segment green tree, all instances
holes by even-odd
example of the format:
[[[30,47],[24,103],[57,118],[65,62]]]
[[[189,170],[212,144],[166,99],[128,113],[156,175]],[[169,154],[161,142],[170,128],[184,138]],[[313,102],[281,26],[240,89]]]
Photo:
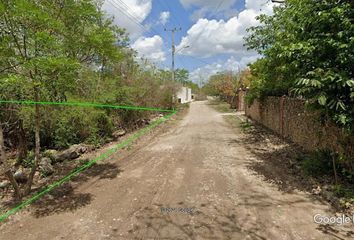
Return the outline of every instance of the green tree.
[[[249,78],[250,80],[250,73],[248,69],[246,69],[240,72],[233,72],[231,71],[221,72],[211,76],[210,77],[206,85],[203,87],[205,94],[209,95],[213,95],[220,96],[224,100],[230,103],[233,103],[235,98],[238,94],[238,91],[241,89],[245,90],[246,87],[249,87],[250,83]]]
[[[136,61],[136,54],[128,45],[128,38],[124,30],[114,25],[112,19],[108,19],[100,9],[99,1],[93,0],[78,1],[74,0],[61,0],[57,1],[41,0],[1,0],[0,5],[0,64],[0,98],[8,100],[61,101],[92,101],[111,104],[151,106],[166,108],[174,107],[171,100],[177,84],[171,82],[171,72],[160,70],[146,61],[142,63]],[[33,179],[40,157],[41,148],[52,147],[59,149],[77,143],[86,141],[96,144],[103,143],[110,135],[115,127],[134,127],[139,120],[148,116],[137,112],[102,110],[81,111],[67,110],[59,107],[53,108],[36,105],[34,109],[19,105],[4,105],[5,111],[0,112],[4,128],[5,144],[15,150],[20,150],[22,156],[26,156],[27,147],[34,150],[34,162],[29,161],[31,168],[28,181],[23,192],[18,195],[27,195],[31,190]],[[189,72],[180,71],[179,79],[184,82]],[[13,146],[12,142],[20,142],[19,146]],[[5,155],[1,161],[7,162]],[[22,164],[21,159],[15,166]]]
[[[251,66],[252,74],[258,78],[256,86],[252,91],[256,91],[256,95],[293,95],[305,98],[309,103],[322,112],[324,116],[330,119],[339,125],[348,129],[353,129],[354,117],[354,70],[353,66],[354,58],[354,6],[351,0],[334,1],[330,0],[313,1],[309,0],[287,0],[285,4],[274,8],[274,14],[270,16],[263,15],[259,16],[260,26],[249,28],[250,34],[246,39],[246,46],[257,51],[264,57]]]
[[[180,83],[184,84],[188,82],[189,78],[189,74],[188,70],[184,69],[176,69],[175,72],[175,80]]]
[[[21,91],[27,94],[14,96],[21,99],[29,97],[36,101],[66,101],[67,95],[75,89],[80,70],[84,64],[93,64],[100,67],[103,73],[109,60],[115,61],[122,56],[117,47],[126,41],[124,31],[112,26],[112,21],[106,19],[94,1],[83,1],[67,0],[63,1],[5,0],[0,2],[0,26],[1,30],[0,57],[3,61],[0,66],[1,87],[20,86]],[[31,189],[32,182],[40,157],[40,131],[41,113],[39,105],[35,105],[35,158],[24,194],[28,194]],[[100,85],[98,81],[96,87]]]

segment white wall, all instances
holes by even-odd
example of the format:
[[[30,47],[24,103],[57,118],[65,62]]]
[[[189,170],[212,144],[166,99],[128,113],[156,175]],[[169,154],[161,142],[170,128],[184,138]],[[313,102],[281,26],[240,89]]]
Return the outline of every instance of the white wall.
[[[185,87],[181,87],[181,88],[178,92],[176,96],[178,102],[180,98],[182,100],[180,101],[182,104],[187,103],[192,101],[192,92],[190,88]]]

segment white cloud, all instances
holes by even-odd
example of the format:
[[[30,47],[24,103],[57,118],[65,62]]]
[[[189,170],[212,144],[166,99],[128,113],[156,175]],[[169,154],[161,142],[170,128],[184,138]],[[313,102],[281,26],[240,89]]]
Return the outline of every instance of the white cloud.
[[[203,18],[198,20],[188,31],[186,36],[182,38],[182,40],[178,47],[189,46],[190,47],[180,52],[180,54],[204,57],[208,57],[219,54],[245,54],[246,48],[243,46],[244,42],[243,38],[247,34],[246,29],[252,26],[258,25],[259,23],[255,17],[262,13],[271,14],[274,4],[270,3],[266,0],[246,0],[245,6],[247,7],[236,16],[231,18],[227,21],[223,20],[210,20]],[[193,0],[184,0],[188,2]]]
[[[222,1],[208,0],[180,0],[181,4],[186,8],[196,7],[200,9],[194,11],[192,15],[192,19],[196,19],[206,17],[207,13],[211,13],[216,14],[219,12],[224,12],[222,11],[228,10],[234,5],[237,0],[226,0]]]
[[[209,78],[211,76],[219,72],[228,71],[232,71],[237,72],[245,68],[246,68],[247,64],[255,61],[255,60],[260,57],[256,54],[248,56],[244,57],[243,57],[239,60],[232,56],[227,60],[223,62],[215,62],[196,69],[190,73],[190,80],[196,83],[201,84],[206,82]]]
[[[181,4],[186,8],[193,6],[200,7],[204,7],[215,8],[220,5],[221,6],[228,6],[232,5],[237,1],[235,0],[225,0],[222,2],[214,0],[180,0]],[[220,4],[221,3],[223,4]]]
[[[154,62],[162,62],[166,60],[166,56],[163,50],[163,41],[161,37],[157,35],[156,35],[152,37],[141,37],[136,40],[132,45],[132,48],[136,50],[138,52],[138,56],[144,58],[148,59]]]
[[[166,11],[160,13],[159,22],[163,24],[164,25],[167,23],[170,17],[170,12]]]
[[[132,39],[135,39],[142,34],[146,30],[142,27],[138,24],[143,24],[144,20],[148,17],[152,9],[152,0],[104,0],[102,8],[109,16],[113,16],[115,24],[126,29]]]

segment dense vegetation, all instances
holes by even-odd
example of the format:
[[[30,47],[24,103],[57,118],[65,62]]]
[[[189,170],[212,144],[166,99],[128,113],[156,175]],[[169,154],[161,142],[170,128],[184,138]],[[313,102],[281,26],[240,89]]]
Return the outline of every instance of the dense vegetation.
[[[225,101],[230,104],[232,108],[235,108],[234,104],[237,97],[240,89],[244,91],[248,89],[250,85],[250,81],[251,77],[250,71],[247,69],[240,72],[230,72],[232,71],[221,72],[211,76],[208,81],[203,87],[203,91],[206,95],[215,96],[219,96],[221,100]]]
[[[277,96],[286,95],[301,97],[307,100],[309,104],[322,112],[324,117],[331,120],[343,128],[353,130],[354,116],[354,70],[353,66],[354,58],[354,6],[351,0],[336,1],[332,0],[286,0],[284,4],[274,8],[274,15],[269,16],[263,15],[259,16],[260,26],[249,28],[250,34],[246,39],[246,46],[257,51],[264,57],[250,66],[253,77],[251,94],[251,98],[273,95]]]
[[[0,2],[0,100],[15,100],[50,101],[62,102],[69,101],[95,102],[106,104],[143,106],[165,108],[173,108],[171,98],[179,83],[170,81],[171,72],[159,69],[145,61],[136,62],[135,53],[129,46],[129,40],[125,30],[114,25],[100,9],[99,1],[90,0],[86,1],[66,0],[57,1],[47,0],[5,0]],[[22,165],[31,166],[29,179],[23,192],[17,195],[25,195],[30,192],[33,177],[37,169],[42,151],[48,148],[62,149],[76,143],[86,142],[97,145],[101,144],[118,128],[130,128],[136,125],[139,119],[147,117],[147,112],[116,110],[89,109],[69,107],[41,107],[37,105],[33,107],[11,104],[1,104],[0,121],[3,125],[4,143],[8,151],[16,152],[16,166]],[[5,165],[5,150],[2,146],[2,165],[10,178],[13,171],[12,164]],[[176,73],[177,82],[188,82],[188,72],[179,69]],[[30,150],[34,156],[28,165],[27,159]]]
[[[342,139],[334,143],[336,147],[332,149],[319,149],[320,152],[326,152],[319,157],[306,162],[305,167],[311,171],[321,173],[314,169],[332,167],[336,183],[338,183],[337,171],[345,177],[353,175],[353,149],[354,115],[354,5],[351,0],[342,0],[338,1],[330,0],[286,0],[284,4],[274,8],[274,14],[270,16],[262,15],[258,18],[262,25],[248,29],[250,34],[246,39],[246,45],[260,54],[262,58],[250,65],[252,76],[250,93],[248,97],[250,101],[267,96],[290,96],[304,99],[310,108],[319,112],[319,120],[328,126],[335,125],[341,129]]]

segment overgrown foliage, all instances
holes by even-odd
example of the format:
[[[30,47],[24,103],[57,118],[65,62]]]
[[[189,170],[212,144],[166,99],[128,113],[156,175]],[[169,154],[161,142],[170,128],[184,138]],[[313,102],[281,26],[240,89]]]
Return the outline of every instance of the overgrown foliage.
[[[214,96],[219,96],[222,100],[227,102],[232,105],[233,105],[235,99],[238,94],[239,90],[246,90],[250,85],[250,77],[251,79],[250,71],[247,69],[240,72],[223,72],[212,75],[209,79],[207,83],[203,88],[203,92],[207,95]],[[230,106],[233,107],[235,106]]]
[[[251,69],[253,77],[251,92],[251,98],[273,95],[273,96],[290,95],[306,98],[309,104],[318,109],[327,117],[343,128],[353,130],[354,116],[354,70],[353,66],[354,58],[354,6],[351,0],[336,1],[332,0],[288,0],[283,4],[274,8],[274,14],[270,16],[263,15],[259,16],[260,26],[249,28],[250,35],[246,39],[247,47],[256,51],[264,57],[251,65]]]
[[[96,102],[105,104],[146,106],[148,107],[173,108],[172,97],[178,84],[171,81],[171,72],[158,69],[147,61],[137,62],[134,51],[129,47],[129,40],[125,30],[118,27],[101,10],[100,1],[90,0],[81,1],[73,0],[50,1],[46,0],[2,0],[0,6],[0,99],[15,100],[52,101],[58,102],[75,101]],[[85,142],[100,145],[110,138],[114,129],[134,127],[139,119],[148,117],[147,113],[124,110],[108,110],[34,106],[30,107],[10,104],[1,104],[0,121],[4,127],[4,146],[9,150],[17,152],[18,163],[31,168],[29,179],[23,195],[30,193],[33,178],[41,158],[41,152],[47,148],[62,149],[76,143]],[[178,70],[176,78],[186,82],[188,71]],[[32,155],[27,157],[29,149]],[[7,159],[3,158],[1,164]]]

